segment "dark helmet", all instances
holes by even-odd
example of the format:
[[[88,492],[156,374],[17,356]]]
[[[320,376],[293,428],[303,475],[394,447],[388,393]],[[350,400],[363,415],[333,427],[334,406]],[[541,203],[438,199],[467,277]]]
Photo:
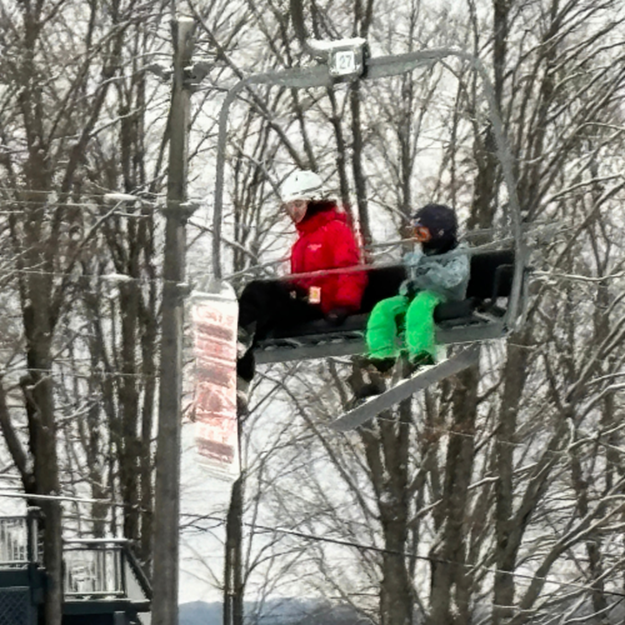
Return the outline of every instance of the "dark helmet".
[[[417,233],[420,229],[427,229],[429,235],[421,238],[417,237],[417,240],[421,240],[424,252],[429,253],[443,253],[455,248],[457,245],[457,233],[458,227],[456,215],[454,210],[446,205],[438,204],[429,204],[417,210],[413,217],[412,225]]]

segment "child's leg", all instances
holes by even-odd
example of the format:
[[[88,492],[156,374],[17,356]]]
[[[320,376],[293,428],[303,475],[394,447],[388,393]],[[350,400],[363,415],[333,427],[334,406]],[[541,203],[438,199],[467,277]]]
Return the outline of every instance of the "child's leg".
[[[435,358],[435,327],[433,316],[435,307],[444,300],[441,296],[429,291],[422,291],[415,296],[408,308],[406,315],[406,342],[411,359],[426,353]]]
[[[375,359],[397,358],[400,353],[400,347],[398,339],[398,325],[406,311],[409,302],[406,297],[399,295],[379,301],[373,309],[368,320],[366,332],[366,340],[369,357]]]

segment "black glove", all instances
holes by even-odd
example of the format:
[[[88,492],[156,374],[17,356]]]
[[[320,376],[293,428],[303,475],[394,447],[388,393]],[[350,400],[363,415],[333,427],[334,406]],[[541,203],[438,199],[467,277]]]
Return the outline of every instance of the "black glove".
[[[339,326],[344,323],[345,319],[351,314],[351,310],[347,308],[341,307],[337,307],[337,308],[330,310],[325,317],[326,321],[333,326]]]

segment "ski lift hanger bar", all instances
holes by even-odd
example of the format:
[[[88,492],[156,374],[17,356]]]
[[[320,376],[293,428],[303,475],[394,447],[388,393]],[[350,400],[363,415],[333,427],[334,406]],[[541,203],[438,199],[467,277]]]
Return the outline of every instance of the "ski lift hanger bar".
[[[517,258],[522,260],[527,256],[521,229],[521,215],[513,167],[513,160],[507,145],[502,121],[498,111],[494,90],[486,69],[478,57],[458,49],[432,49],[366,59],[363,53],[364,72],[362,77],[368,80],[402,74],[413,70],[418,67],[441,61],[451,55],[470,63],[481,78],[486,99],[500,163],[509,198],[509,217],[515,242]],[[220,109],[213,223],[212,262],[215,279],[222,279],[221,256],[221,237],[226,140],[229,111],[231,104],[242,90],[255,84],[265,84],[294,88],[331,87],[336,80],[336,75],[332,75],[330,66],[326,64],[303,68],[296,68],[252,75],[240,81],[229,90]],[[520,262],[515,265],[512,291],[509,306],[511,319],[517,318],[520,303],[524,264]],[[339,45],[335,50],[344,50],[345,46]],[[351,67],[347,61],[343,60],[347,68]]]

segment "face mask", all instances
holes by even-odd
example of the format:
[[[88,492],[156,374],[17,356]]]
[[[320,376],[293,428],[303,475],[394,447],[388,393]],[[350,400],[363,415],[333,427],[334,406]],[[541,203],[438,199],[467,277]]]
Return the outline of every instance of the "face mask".
[[[308,204],[307,200],[299,199],[297,200],[293,200],[284,204],[284,208],[291,218],[296,225],[302,221],[306,214]]]

